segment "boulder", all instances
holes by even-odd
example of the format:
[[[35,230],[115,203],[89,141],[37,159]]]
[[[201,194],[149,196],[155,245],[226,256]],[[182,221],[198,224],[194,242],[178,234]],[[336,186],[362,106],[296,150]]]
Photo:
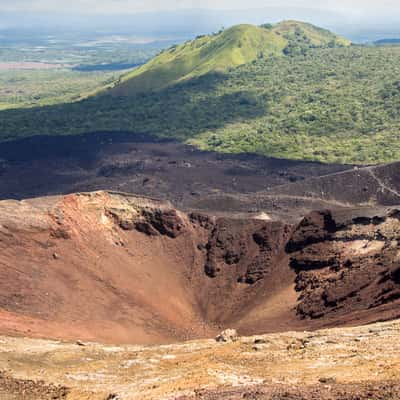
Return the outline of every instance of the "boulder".
[[[218,342],[234,342],[238,340],[238,334],[236,330],[234,329],[227,329],[223,331],[214,339]]]

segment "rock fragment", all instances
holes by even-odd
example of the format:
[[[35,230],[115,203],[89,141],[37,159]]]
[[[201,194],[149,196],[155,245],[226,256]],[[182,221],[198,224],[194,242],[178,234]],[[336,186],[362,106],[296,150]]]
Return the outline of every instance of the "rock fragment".
[[[227,329],[223,331],[214,339],[218,342],[234,342],[238,340],[238,334],[236,330],[234,329]]]

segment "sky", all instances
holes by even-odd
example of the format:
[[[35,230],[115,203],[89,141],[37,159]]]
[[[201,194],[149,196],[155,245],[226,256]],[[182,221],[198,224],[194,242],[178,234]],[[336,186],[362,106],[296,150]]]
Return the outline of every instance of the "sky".
[[[55,12],[94,13],[119,13],[124,12],[135,13],[153,11],[157,11],[185,9],[215,9],[224,10],[257,8],[280,7],[291,7],[306,8],[324,10],[329,10],[357,15],[372,16],[377,14],[396,15],[400,16],[399,0],[324,0],[245,0],[132,0],[17,0],[0,0],[0,13],[6,11],[17,11],[30,12],[34,11]]]
[[[357,42],[370,41],[386,37],[400,37],[400,0],[0,0],[0,31],[8,29],[28,29],[32,31],[55,30],[64,30],[92,32],[105,31],[116,33],[128,33],[146,35],[190,38],[196,35],[212,32],[221,28],[241,23],[261,24],[266,22],[273,23],[286,19],[295,19],[305,21],[331,30]]]

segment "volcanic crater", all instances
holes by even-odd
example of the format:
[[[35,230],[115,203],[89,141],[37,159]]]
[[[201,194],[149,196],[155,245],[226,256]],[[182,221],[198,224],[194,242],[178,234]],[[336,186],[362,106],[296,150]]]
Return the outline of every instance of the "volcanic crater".
[[[100,191],[18,201],[8,200],[0,201],[0,333],[36,337],[88,340],[117,343],[167,343],[212,336],[224,328],[235,328],[243,335],[280,331],[314,329],[344,325],[355,325],[400,317],[400,210],[382,206],[313,211],[295,224],[258,216],[240,217],[217,217],[206,213],[178,211],[171,203],[150,198],[115,192]]]

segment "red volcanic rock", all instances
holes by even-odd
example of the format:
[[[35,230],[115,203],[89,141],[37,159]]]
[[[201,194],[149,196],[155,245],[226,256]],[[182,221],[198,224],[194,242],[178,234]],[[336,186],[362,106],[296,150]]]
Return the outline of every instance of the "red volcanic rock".
[[[186,214],[175,209],[171,204],[149,198],[109,192],[94,192],[22,201],[0,201],[0,333],[71,339],[140,343],[162,343],[200,337],[212,337],[225,328],[234,328],[242,335],[292,329],[309,329],[394,318],[400,316],[400,213],[396,210],[364,208],[353,210],[313,212],[296,225],[267,220],[222,218],[196,213]]]
[[[300,293],[300,301],[297,307],[297,314],[303,318],[363,319],[367,315],[375,315],[384,318],[398,317],[400,313],[398,309],[400,297],[399,273],[400,263],[399,254],[400,224],[397,209],[377,215],[358,215],[352,216],[351,212],[334,214],[326,212],[318,218],[307,217],[299,224],[287,246],[290,256],[290,265],[297,273],[296,288]],[[363,211],[368,214],[370,210]]]

